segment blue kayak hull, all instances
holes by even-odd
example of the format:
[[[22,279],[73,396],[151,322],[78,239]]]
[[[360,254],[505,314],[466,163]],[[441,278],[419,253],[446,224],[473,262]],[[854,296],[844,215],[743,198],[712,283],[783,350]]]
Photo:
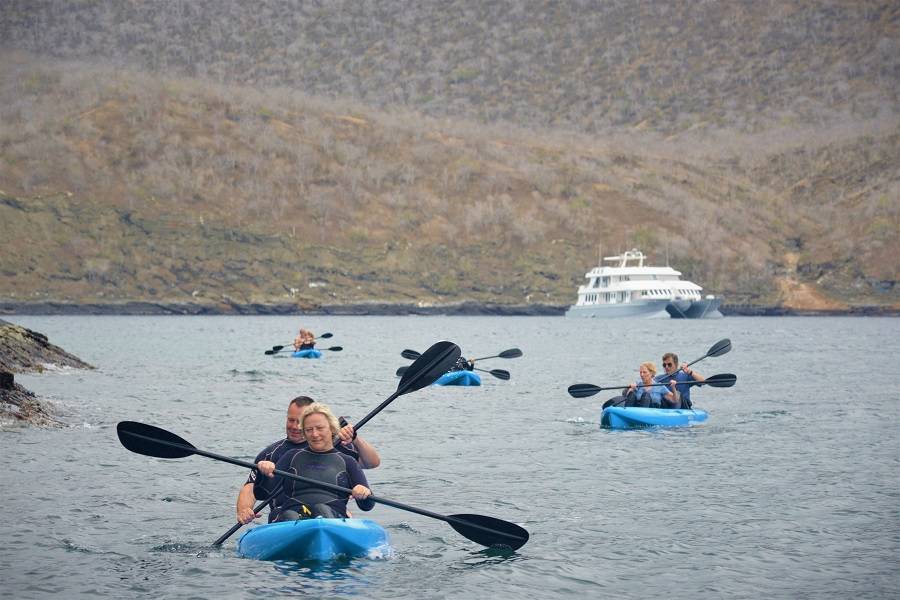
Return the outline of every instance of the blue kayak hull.
[[[628,429],[650,427],[683,427],[705,422],[708,418],[708,413],[702,410],[668,409],[611,406],[604,409],[601,414],[601,427],[613,429]]]
[[[292,352],[291,356],[295,358],[311,358],[309,359],[317,358],[321,358],[322,352],[318,350],[314,349],[303,349],[305,350],[296,351]]]
[[[241,557],[264,560],[323,561],[344,557],[348,558],[385,553],[389,548],[389,539],[385,530],[375,522],[367,519],[333,519],[317,518],[260,525],[244,533],[238,541],[236,552]]]
[[[478,374],[471,371],[461,370],[463,371],[452,371],[444,374],[435,381],[434,385],[451,386],[451,385],[462,386],[481,386],[481,378]]]

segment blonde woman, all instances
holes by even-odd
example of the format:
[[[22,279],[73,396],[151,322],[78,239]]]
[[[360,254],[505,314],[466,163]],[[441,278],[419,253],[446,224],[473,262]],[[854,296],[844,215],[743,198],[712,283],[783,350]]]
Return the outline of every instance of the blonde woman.
[[[653,362],[643,362],[639,368],[639,381],[630,384],[625,394],[626,401],[625,405],[631,407],[638,407],[661,408],[664,400],[675,403],[679,397],[676,388],[677,382],[673,380],[670,384],[671,389],[667,390],[665,386],[655,384],[654,378],[657,371]]]
[[[329,484],[351,489],[351,494],[362,511],[372,510],[375,503],[368,498],[372,493],[362,469],[355,459],[335,449],[333,441],[339,434],[340,428],[338,420],[326,405],[319,403],[312,403],[302,412],[301,423],[303,435],[307,443],[307,447],[290,450],[279,458],[274,468]],[[269,521],[282,521],[321,516],[328,518],[346,518],[348,495],[304,482],[284,478],[284,489],[274,502]]]

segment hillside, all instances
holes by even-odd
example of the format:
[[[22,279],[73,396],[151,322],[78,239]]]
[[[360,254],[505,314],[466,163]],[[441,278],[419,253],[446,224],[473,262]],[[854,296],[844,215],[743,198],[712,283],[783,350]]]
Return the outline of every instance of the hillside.
[[[900,130],[897,118],[896,8],[890,3],[801,3],[791,6],[713,3],[701,12],[693,4],[607,3],[598,11],[572,4],[559,16],[550,3],[508,13],[453,4],[440,26],[428,3],[404,12],[405,3],[335,4],[316,13],[263,1],[251,16],[236,2],[209,13],[203,3],[9,2],[0,14],[0,234],[0,302],[171,302],[226,307],[231,303],[294,304],[300,307],[366,302],[421,303],[570,304],[583,273],[595,263],[599,244],[606,255],[633,245],[676,267],[730,304],[833,310],[872,305],[900,308],[897,280],[900,249]],[[501,86],[491,78],[429,88],[422,83],[442,55],[456,71],[474,54],[454,54],[452,39],[467,47],[488,36],[504,48],[480,52],[488,73],[515,54],[523,62]],[[619,56],[640,48],[635,69],[599,65],[598,39]],[[420,86],[433,100],[418,104],[385,83]],[[540,43],[527,43],[527,24],[559,28]],[[626,93],[632,117],[624,118],[612,95]],[[665,109],[664,92],[679,97],[677,114]],[[562,84],[583,85],[593,109],[577,101],[585,95]],[[676,45],[659,42],[663,30]],[[711,56],[724,66],[710,71]],[[120,56],[115,65],[97,57]]]
[[[260,88],[284,85],[311,95],[356,100],[374,108],[407,108],[423,114],[594,133],[612,128],[640,126],[671,133],[704,126],[749,131],[792,122],[815,123],[838,119],[871,119],[886,110],[897,112],[900,72],[900,4],[884,0],[766,0],[719,2],[688,0],[631,1],[465,0],[401,0],[312,2],[212,0],[147,2],[142,0],[5,0],[0,16],[0,40],[8,47],[63,58],[114,58],[153,72]]]

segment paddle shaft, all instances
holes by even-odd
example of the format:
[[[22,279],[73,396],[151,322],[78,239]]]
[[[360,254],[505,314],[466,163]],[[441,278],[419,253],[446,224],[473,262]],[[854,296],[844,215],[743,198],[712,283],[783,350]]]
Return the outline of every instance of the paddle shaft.
[[[355,431],[361,427],[399,396],[407,392],[417,380],[419,377],[418,375],[405,382],[401,382],[396,391],[353,426]],[[419,374],[424,373],[429,371],[444,359],[444,356],[439,356],[430,363],[419,368]],[[404,372],[404,376],[409,368],[408,366]]]
[[[257,505],[253,510],[255,514],[258,513],[273,502],[275,498],[280,492],[284,485],[279,485],[273,490],[268,499]],[[225,533],[213,542],[213,546],[219,546],[245,524],[239,521],[238,521]]]
[[[686,368],[711,356],[720,356],[730,351],[731,347],[731,342],[727,338],[722,340],[721,340],[712,346],[708,352],[703,356],[688,363],[684,368]],[[673,373],[664,375],[671,378],[675,376],[679,370],[684,370],[680,368]]]
[[[467,362],[474,362],[494,358],[515,358],[521,356],[521,352],[517,349],[510,349],[496,355],[471,359]],[[406,358],[414,360],[421,354],[416,351],[407,349],[402,352],[401,355]],[[506,354],[513,351],[519,352],[514,356],[506,356]]]
[[[500,369],[488,370],[476,367],[473,367],[473,370],[488,373],[500,379],[504,379],[508,380],[510,376],[508,371]]]
[[[516,358],[522,354],[517,354],[519,355],[511,357],[505,356],[505,354],[510,351],[504,351],[506,352],[500,354],[472,359],[471,358],[472,362],[484,360],[492,358]]]
[[[657,386],[667,386],[671,384],[671,380],[670,382],[658,382],[650,384],[641,384],[636,386],[636,388],[641,388]],[[602,388],[598,388],[598,391],[608,391],[613,390],[628,389],[630,385],[624,386],[610,387]],[[690,382],[677,382],[677,385],[700,385],[705,382],[693,381]]]
[[[323,351],[321,350],[334,351],[342,351],[344,347],[338,346],[334,346],[326,348],[309,348],[301,350],[295,350],[292,348],[288,348],[284,346],[277,350],[274,349],[263,352],[266,354],[273,355],[282,352],[283,350],[287,352],[297,352],[305,350],[316,350]],[[287,350],[284,349],[287,348]]]
[[[359,421],[353,425],[354,431],[356,431],[363,426],[396,398],[404,392],[399,389],[395,392]]]
[[[497,535],[518,540],[522,538],[517,536],[478,525],[471,522],[408,505],[395,501],[370,495],[368,499],[378,503],[443,521],[449,523],[455,523],[463,527],[479,529]],[[160,444],[179,449],[186,452],[203,456],[231,464],[251,469],[256,468],[254,463],[202,450],[195,447],[166,441],[132,432],[127,432],[127,434],[150,442],[154,444]],[[319,481],[277,469],[273,473],[280,476],[351,496],[352,490],[344,487]]]

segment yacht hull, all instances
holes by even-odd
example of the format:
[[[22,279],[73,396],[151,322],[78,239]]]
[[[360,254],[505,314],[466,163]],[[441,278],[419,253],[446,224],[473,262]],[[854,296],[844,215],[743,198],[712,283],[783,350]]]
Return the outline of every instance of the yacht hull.
[[[668,318],[666,310],[667,300],[648,301],[614,304],[576,305],[570,307],[565,313],[565,317],[584,318],[619,318],[628,317],[651,318]]]
[[[708,298],[706,299],[693,301],[689,300],[678,300],[670,302],[666,307],[666,312],[673,318],[681,319],[716,318],[720,318],[724,315],[718,310],[721,303],[721,298]]]

